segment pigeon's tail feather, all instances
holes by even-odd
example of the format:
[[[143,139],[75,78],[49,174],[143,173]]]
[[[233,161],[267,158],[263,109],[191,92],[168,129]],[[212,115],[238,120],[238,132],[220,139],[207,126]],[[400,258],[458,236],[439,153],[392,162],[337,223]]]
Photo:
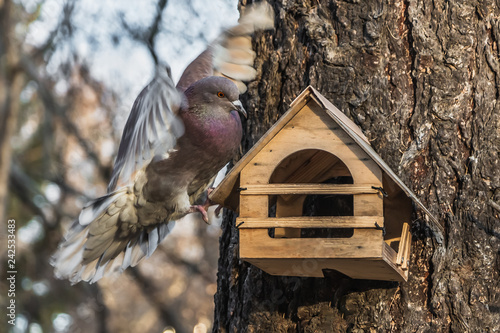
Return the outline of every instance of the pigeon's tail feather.
[[[51,260],[51,264],[55,267],[55,274],[57,278],[68,279],[74,284],[80,281],[96,282],[101,278],[114,272],[121,272],[128,267],[137,265],[142,258],[150,256],[173,227],[174,222],[164,223],[143,227],[139,224],[135,210],[136,197],[131,188],[123,188],[91,202],[82,210],[79,217],[73,224]]]
[[[238,87],[240,93],[244,93],[247,88],[243,81],[250,81],[254,79],[257,73],[253,66],[256,55],[252,48],[252,44],[250,36],[256,31],[270,29],[274,27],[274,12],[270,4],[266,2],[260,2],[244,7],[238,25],[229,29],[224,33],[211,45],[213,60],[214,74],[226,77],[232,80]]]

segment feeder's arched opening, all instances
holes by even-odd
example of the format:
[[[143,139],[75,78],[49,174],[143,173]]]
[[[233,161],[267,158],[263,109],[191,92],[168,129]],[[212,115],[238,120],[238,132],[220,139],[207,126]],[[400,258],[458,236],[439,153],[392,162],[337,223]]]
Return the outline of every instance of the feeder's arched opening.
[[[347,166],[336,156],[326,151],[314,149],[296,151],[281,161],[270,178],[269,183],[294,184],[320,183],[327,184],[353,184],[353,178]],[[331,194],[292,194],[288,195],[269,195],[268,217],[327,216],[353,216],[353,195]],[[299,229],[281,228],[269,228],[269,237],[304,238],[350,238],[353,234],[353,228],[303,228]]]

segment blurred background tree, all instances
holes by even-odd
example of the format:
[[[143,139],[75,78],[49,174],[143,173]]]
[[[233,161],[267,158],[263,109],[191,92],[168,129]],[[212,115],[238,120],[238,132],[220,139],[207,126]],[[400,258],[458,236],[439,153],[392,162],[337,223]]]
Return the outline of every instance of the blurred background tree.
[[[83,283],[70,287],[69,282],[54,279],[49,259],[65,231],[87,200],[104,194],[123,127],[134,99],[152,77],[155,61],[170,63],[176,81],[189,61],[198,55],[223,27],[234,24],[238,18],[237,2],[228,0],[209,1],[195,0],[108,1],[0,0],[0,226],[2,264],[6,261],[6,219],[15,219],[17,235],[16,252],[16,303],[17,319],[15,328],[2,322],[0,332],[162,332],[174,328],[176,332],[191,332],[196,325],[202,330],[212,325],[218,251],[219,225],[207,226],[195,216],[180,222],[169,237],[149,260],[115,278],[105,279],[94,286]],[[7,305],[6,269],[2,268],[0,286],[2,308]]]

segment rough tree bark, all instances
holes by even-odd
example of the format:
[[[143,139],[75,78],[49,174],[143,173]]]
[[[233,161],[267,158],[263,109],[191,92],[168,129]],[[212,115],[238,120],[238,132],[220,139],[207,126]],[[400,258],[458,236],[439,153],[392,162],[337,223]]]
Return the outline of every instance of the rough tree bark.
[[[447,231],[443,245],[438,245],[423,221],[424,217],[417,211],[412,226],[413,239],[409,281],[404,283],[352,280],[342,277],[313,278],[273,277],[238,259],[238,234],[232,212],[225,215],[221,240],[214,332],[379,332],[394,331],[433,332],[500,331],[500,205],[500,114],[499,110],[500,68],[498,43],[500,39],[500,5],[499,1],[393,0],[275,0],[273,4],[277,18],[275,31],[257,34],[255,41],[258,56],[257,63],[261,77],[250,86],[246,102],[249,116],[245,126],[244,151],[248,150],[267,129],[285,112],[296,95],[310,83],[360,126],[376,150],[441,221]]]

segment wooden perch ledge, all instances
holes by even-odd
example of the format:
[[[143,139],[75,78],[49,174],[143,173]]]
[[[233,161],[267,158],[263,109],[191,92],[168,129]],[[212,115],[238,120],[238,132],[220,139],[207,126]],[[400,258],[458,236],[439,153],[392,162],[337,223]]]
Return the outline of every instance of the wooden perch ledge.
[[[333,194],[342,195],[365,194],[376,194],[380,192],[376,189],[372,188],[372,185],[368,184],[364,185],[340,184],[304,184],[270,184],[248,185],[241,189],[241,195],[260,195],[264,194],[267,195],[290,194]]]

